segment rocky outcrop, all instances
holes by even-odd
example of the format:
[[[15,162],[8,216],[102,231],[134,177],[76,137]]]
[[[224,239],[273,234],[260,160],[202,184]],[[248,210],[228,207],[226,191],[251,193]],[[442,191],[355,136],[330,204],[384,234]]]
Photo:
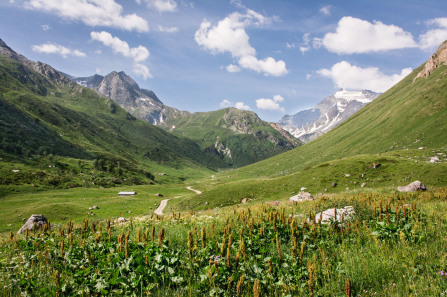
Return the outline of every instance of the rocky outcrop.
[[[26,232],[26,230],[30,231],[34,229],[35,228],[42,228],[44,225],[49,224],[47,219],[44,215],[38,214],[34,214],[30,216],[30,217],[20,229],[18,232],[18,234],[20,234]]]
[[[447,65],[447,41],[444,41],[438,48],[436,51],[429,59],[425,64],[423,69],[416,76],[413,81],[414,81],[419,78],[422,77],[426,78],[427,77],[440,66],[443,65]]]
[[[318,223],[327,224],[333,221],[336,221],[342,223],[343,221],[352,219],[355,215],[356,214],[355,209],[351,206],[346,206],[343,208],[334,208],[328,209],[315,215],[315,222]]]
[[[155,125],[163,126],[166,128],[173,128],[168,123],[170,118],[176,118],[189,113],[185,111],[181,111],[167,106],[158,98],[154,92],[146,89],[141,89],[135,81],[123,71],[119,72],[113,71],[104,77],[97,75],[89,77],[72,77],[72,80],[78,83],[79,85],[93,89],[99,93],[106,96],[115,102],[135,117],[149,122]]]
[[[301,111],[293,115],[285,115],[278,123],[282,128],[303,142],[307,142],[316,138],[331,130],[364,106],[379,96],[380,94],[367,90],[359,91],[353,91],[339,90],[333,95],[325,98],[314,108]]]
[[[56,84],[60,86],[69,87],[73,90],[77,89],[81,89],[67,77],[62,73],[58,71],[49,65],[41,62],[36,62],[29,60],[25,57],[17,53],[10,48],[4,41],[0,39],[0,54],[16,61],[24,65],[40,74],[51,82]],[[24,77],[28,80],[30,80],[28,73],[23,73]],[[22,72],[26,72],[26,69],[18,69]],[[42,93],[41,95],[46,95],[46,93]]]
[[[296,195],[293,196],[289,198],[289,202],[302,202],[307,201],[314,200],[314,198],[309,192],[305,192],[304,191],[300,192]]]
[[[427,190],[426,186],[419,181],[415,181],[406,186],[399,186],[398,189],[399,192],[410,192],[423,191]]]
[[[294,145],[298,145],[300,144],[300,140],[299,142],[298,139],[293,136],[287,131],[282,128],[278,123],[269,122],[270,125],[276,130],[284,137],[289,141],[292,143],[296,144]]]

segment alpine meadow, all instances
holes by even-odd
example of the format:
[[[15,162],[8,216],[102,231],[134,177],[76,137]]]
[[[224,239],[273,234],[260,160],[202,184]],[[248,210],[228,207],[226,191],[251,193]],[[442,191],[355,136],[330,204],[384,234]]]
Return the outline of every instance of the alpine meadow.
[[[173,0],[117,1],[24,0],[1,4],[0,58],[0,296],[426,296],[447,295],[447,33],[446,3],[440,2],[407,4],[380,1],[374,5],[349,0],[347,4],[308,4],[285,1],[274,5],[266,1],[190,2]],[[35,63],[30,57],[48,60]]]

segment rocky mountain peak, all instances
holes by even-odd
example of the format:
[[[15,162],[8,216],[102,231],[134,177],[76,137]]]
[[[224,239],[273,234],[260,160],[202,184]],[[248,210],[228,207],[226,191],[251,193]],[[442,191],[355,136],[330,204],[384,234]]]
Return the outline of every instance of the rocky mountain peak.
[[[0,39],[0,55],[3,55],[20,63],[32,69],[54,83],[65,86],[68,86],[73,89],[77,86],[67,77],[62,73],[58,71],[49,65],[42,62],[36,62],[29,60],[25,57],[17,53],[8,46],[4,41]]]
[[[427,77],[435,70],[440,66],[443,65],[447,65],[447,41],[444,41],[438,48],[436,51],[429,59],[425,64],[424,68],[418,73],[414,80],[415,80],[421,77]]]
[[[301,111],[293,115],[286,115],[279,121],[279,125],[284,129],[303,142],[307,142],[327,132],[338,125],[365,105],[381,95],[368,90],[354,91],[349,91],[344,89],[340,89],[332,95],[325,98],[313,108]]]

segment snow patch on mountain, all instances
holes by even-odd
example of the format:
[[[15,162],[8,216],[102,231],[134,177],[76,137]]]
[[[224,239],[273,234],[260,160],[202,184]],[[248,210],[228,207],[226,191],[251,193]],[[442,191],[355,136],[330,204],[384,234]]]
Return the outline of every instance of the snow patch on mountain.
[[[368,90],[356,91],[350,91],[341,89],[331,96],[324,98],[316,107],[309,109],[300,111],[293,115],[285,115],[278,123],[282,128],[304,142],[308,142],[329,131],[370,102],[377,98],[380,94]]]

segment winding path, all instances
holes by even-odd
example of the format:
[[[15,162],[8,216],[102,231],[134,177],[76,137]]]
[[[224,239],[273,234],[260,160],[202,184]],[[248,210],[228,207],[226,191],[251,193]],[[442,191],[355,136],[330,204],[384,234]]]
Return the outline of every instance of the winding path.
[[[153,212],[158,215],[163,215],[163,211],[166,206],[169,199],[165,199],[161,201],[159,207]],[[201,191],[195,190],[190,186],[185,188],[187,188],[187,189],[195,192],[195,193],[200,195],[201,193]],[[177,198],[182,197],[180,196],[176,197],[174,198]]]
[[[200,195],[201,193],[202,192],[194,189],[190,186],[188,187],[187,188],[187,189],[193,191],[198,194]]]
[[[155,214],[159,215],[163,215],[162,210],[163,212],[163,210],[166,206],[169,199],[166,199],[162,200],[159,206],[154,212]]]

